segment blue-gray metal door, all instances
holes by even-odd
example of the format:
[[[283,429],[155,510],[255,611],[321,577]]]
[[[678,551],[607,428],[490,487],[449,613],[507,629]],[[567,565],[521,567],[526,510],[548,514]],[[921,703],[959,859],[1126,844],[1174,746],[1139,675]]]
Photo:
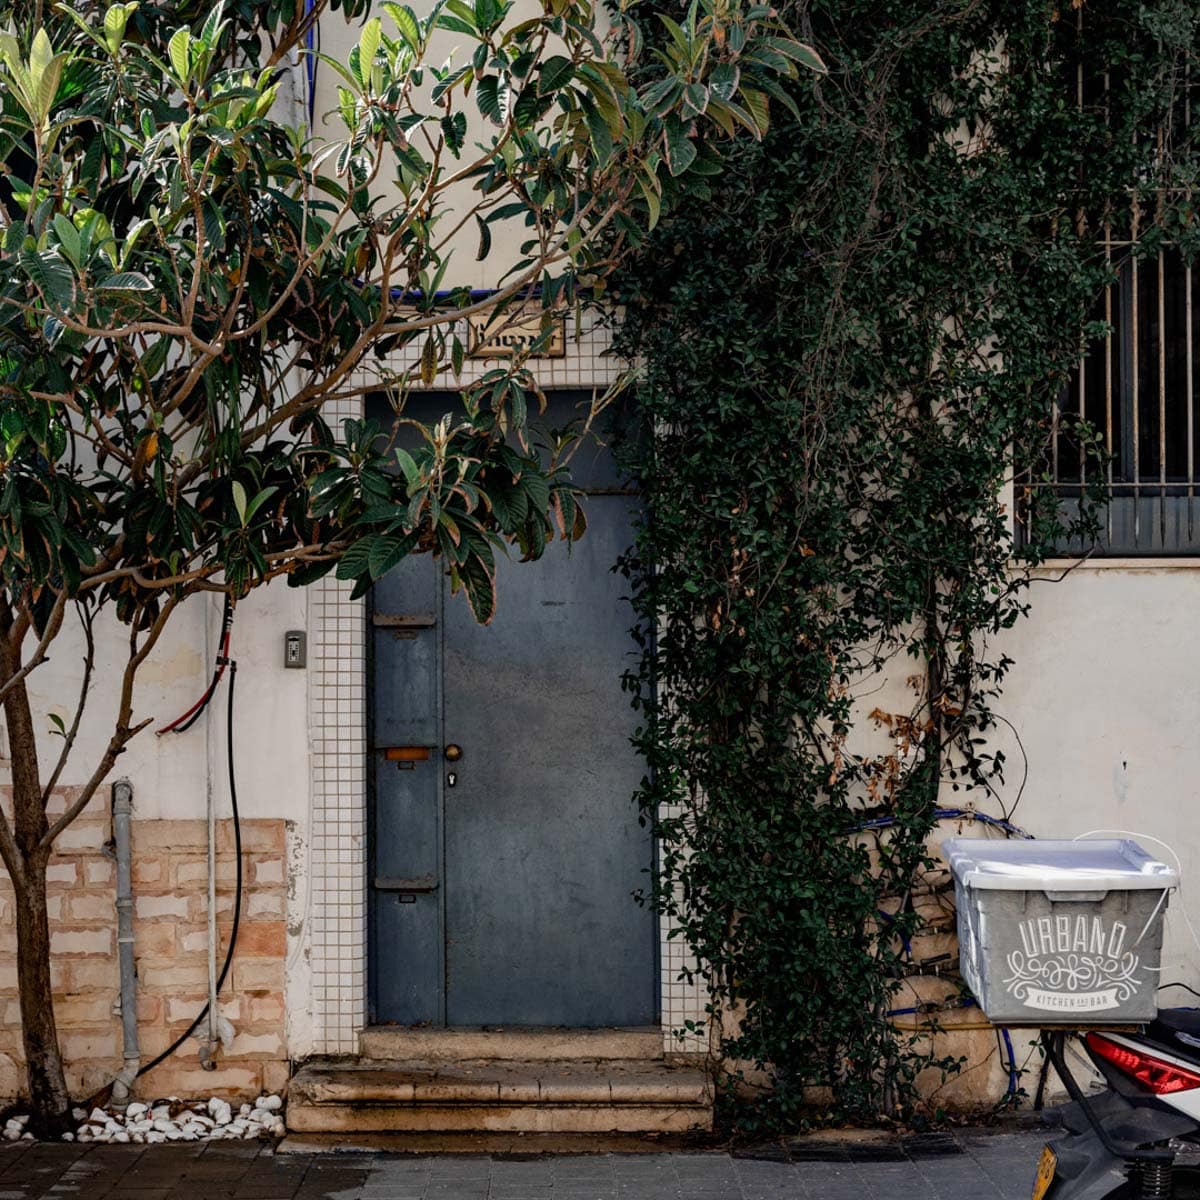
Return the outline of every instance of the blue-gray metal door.
[[[462,596],[451,597],[441,565],[426,557],[404,563],[376,586],[373,596],[372,753],[375,771],[372,872],[372,971],[375,1020],[405,1024],[602,1026],[652,1024],[657,1016],[654,916],[634,900],[652,865],[652,844],[631,800],[644,769],[629,742],[636,720],[619,680],[634,651],[626,582],[611,569],[629,543],[636,501],[620,487],[608,455],[596,447],[576,462],[576,477],[587,490],[588,533],[571,549],[556,541],[538,563],[500,562],[497,616],[487,628],[476,625]],[[447,761],[446,746],[460,747],[462,757]]]

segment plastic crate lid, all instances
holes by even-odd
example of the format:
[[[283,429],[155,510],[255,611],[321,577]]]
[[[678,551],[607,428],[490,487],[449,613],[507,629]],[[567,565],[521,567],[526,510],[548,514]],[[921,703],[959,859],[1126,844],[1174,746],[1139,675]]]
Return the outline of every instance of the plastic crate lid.
[[[1008,890],[1087,891],[1172,888],[1178,884],[1178,874],[1172,867],[1151,857],[1140,845],[1129,839],[1035,840],[997,840],[955,837],[944,840],[941,851],[957,881],[969,888]]]

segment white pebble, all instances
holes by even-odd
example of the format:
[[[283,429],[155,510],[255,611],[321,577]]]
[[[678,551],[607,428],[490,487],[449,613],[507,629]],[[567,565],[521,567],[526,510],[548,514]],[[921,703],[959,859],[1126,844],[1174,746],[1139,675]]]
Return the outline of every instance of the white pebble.
[[[97,1107],[92,1110],[88,1117],[88,1122],[103,1126],[108,1119],[108,1115],[101,1109]]]
[[[139,1102],[133,1102],[128,1105],[125,1110],[125,1115],[127,1119],[135,1119],[139,1118],[148,1111],[148,1106]]]
[[[61,1140],[65,1142],[73,1142],[75,1139],[75,1135],[68,1130],[61,1135]]]
[[[252,1112],[252,1106],[244,1102],[239,1109],[239,1116],[246,1117]]]
[[[182,1139],[184,1135],[178,1127],[173,1126],[164,1134],[168,1141],[173,1141]]]
[[[269,1120],[271,1115],[269,1111],[256,1106],[252,1111],[249,1119],[260,1123],[264,1123]]]
[[[275,1094],[269,1094],[258,1097],[255,1103],[255,1107],[270,1111],[273,1110],[279,1110],[282,1106],[282,1100],[280,1096]]]
[[[35,1136],[30,1132],[26,1132],[21,1135],[21,1140],[33,1141]]]
[[[92,1141],[92,1135],[85,1131],[81,1131],[78,1135],[78,1141],[81,1143],[87,1143]]]
[[[83,1109],[78,1107],[72,1108],[72,1116],[77,1121],[82,1121],[86,1119],[88,1113]]]
[[[9,1119],[18,1125],[23,1127],[29,1122],[30,1118],[29,1114],[18,1114]]]
[[[135,1131],[130,1136],[132,1142],[138,1144],[145,1144],[146,1135],[142,1132]]]
[[[157,1105],[151,1109],[150,1115],[154,1120],[166,1119],[170,1119],[170,1110],[168,1105]]]
[[[152,1128],[157,1131],[166,1134],[176,1128],[172,1121],[163,1117],[159,1117],[153,1120]]]
[[[6,1140],[13,1141],[17,1140],[21,1137],[21,1133],[19,1129],[13,1129],[5,1127],[3,1135]]]
[[[164,1143],[167,1140],[165,1135],[160,1132],[152,1130],[144,1135],[146,1142],[152,1144]]]
[[[126,1130],[120,1130],[112,1135],[112,1141],[116,1143],[129,1143],[131,1140],[131,1136]]]

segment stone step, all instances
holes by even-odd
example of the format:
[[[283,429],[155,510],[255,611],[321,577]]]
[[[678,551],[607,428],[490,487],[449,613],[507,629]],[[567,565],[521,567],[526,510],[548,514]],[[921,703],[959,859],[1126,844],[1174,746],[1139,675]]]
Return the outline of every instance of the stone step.
[[[533,1028],[470,1027],[450,1028],[375,1026],[364,1030],[360,1036],[360,1052],[363,1058],[385,1060],[420,1060],[426,1062],[455,1062],[488,1059],[523,1061],[588,1059],[661,1059],[665,1050],[661,1027],[603,1028],[588,1029],[555,1027]]]
[[[700,1069],[638,1059],[567,1060],[478,1060],[453,1063],[422,1061],[364,1061],[356,1065],[309,1063],[291,1079],[287,1114],[289,1129],[298,1132],[366,1132],[370,1131],[483,1132],[676,1133],[710,1128],[712,1100],[707,1076]]]

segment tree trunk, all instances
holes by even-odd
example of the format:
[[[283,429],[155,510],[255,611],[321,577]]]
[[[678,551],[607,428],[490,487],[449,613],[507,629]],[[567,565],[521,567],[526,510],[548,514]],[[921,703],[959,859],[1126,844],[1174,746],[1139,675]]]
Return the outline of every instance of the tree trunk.
[[[26,862],[24,885],[15,889],[18,980],[24,1051],[34,1131],[43,1135],[56,1135],[70,1126],[70,1098],[66,1085],[54,1014],[50,964],[50,941],[46,895],[46,854]]]
[[[10,744],[13,790],[13,830],[21,862],[20,878],[13,878],[16,917],[18,982],[27,1078],[31,1103],[31,1120],[34,1132],[44,1135],[57,1135],[70,1124],[70,1107],[54,1015],[50,963],[50,939],[46,892],[46,870],[51,849],[40,845],[48,827],[42,796],[35,731],[26,688],[23,680],[5,696],[4,709]],[[11,659],[3,664],[10,679],[16,665]]]

